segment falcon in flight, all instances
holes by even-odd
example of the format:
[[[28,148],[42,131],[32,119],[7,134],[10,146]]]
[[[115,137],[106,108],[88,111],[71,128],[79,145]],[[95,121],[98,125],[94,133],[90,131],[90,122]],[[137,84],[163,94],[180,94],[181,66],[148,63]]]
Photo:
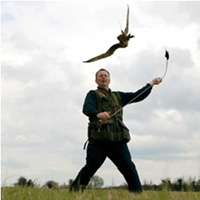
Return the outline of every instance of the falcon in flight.
[[[85,63],[93,62],[98,60],[101,59],[111,56],[115,51],[116,49],[121,48],[126,48],[128,45],[128,40],[136,36],[129,34],[128,35],[129,27],[129,5],[127,9],[127,14],[126,27],[124,31],[121,30],[121,34],[116,38],[119,40],[119,43],[115,44],[108,49],[107,52],[104,53],[100,55],[86,61],[82,61]]]

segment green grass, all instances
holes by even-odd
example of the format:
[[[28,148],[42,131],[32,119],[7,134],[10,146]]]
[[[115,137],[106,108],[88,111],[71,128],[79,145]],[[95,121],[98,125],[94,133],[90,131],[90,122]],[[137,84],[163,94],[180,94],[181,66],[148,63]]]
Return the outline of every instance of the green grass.
[[[141,194],[138,194],[130,193],[126,190],[109,189],[95,190],[86,190],[82,193],[71,193],[70,194],[68,190],[60,189],[47,189],[27,188],[23,188],[17,187],[19,188],[1,188],[1,199],[4,200],[199,200],[200,198],[200,192],[180,192],[158,191],[145,191]]]

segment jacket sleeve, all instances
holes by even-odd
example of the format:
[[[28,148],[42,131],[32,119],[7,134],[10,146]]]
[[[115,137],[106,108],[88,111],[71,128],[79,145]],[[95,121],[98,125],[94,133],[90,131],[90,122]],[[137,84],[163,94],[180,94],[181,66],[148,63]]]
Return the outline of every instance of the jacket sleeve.
[[[85,99],[83,107],[83,110],[82,110],[85,115],[91,118],[97,118],[96,115],[98,114],[97,105],[97,99],[96,94],[94,90],[92,90],[88,92]]]
[[[119,92],[119,93],[121,97],[121,101],[122,107],[129,103],[131,103],[138,102],[143,100],[151,93],[152,87],[149,83],[147,85],[135,92]]]

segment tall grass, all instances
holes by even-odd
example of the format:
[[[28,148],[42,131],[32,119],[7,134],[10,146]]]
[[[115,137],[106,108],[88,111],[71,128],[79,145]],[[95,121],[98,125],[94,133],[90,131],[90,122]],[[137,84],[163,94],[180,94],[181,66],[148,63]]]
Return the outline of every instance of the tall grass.
[[[166,190],[160,191],[145,191],[141,194],[138,194],[130,193],[126,190],[114,189],[89,190],[86,190],[82,193],[71,193],[70,194],[68,190],[61,189],[57,189],[27,188],[20,187],[8,188],[4,187],[6,188],[1,188],[1,199],[4,200],[199,200],[200,198],[200,192],[171,192]]]

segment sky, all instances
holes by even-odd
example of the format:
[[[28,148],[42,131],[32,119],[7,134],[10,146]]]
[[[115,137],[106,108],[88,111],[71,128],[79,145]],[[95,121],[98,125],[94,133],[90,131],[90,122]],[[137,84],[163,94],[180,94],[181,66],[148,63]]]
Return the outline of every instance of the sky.
[[[60,184],[67,183],[69,179],[74,179],[85,163],[86,151],[82,149],[87,137],[88,118],[82,113],[82,108],[86,94],[89,90],[96,89],[95,76],[96,71],[103,67],[111,73],[111,81],[110,88],[114,91],[135,92],[155,78],[160,77],[164,74],[166,60],[164,56],[166,48],[169,52],[170,56],[167,74],[160,86],[154,86],[152,92],[144,101],[126,106],[124,110],[124,122],[130,130],[131,139],[128,146],[142,182],[147,181],[159,184],[162,179],[169,178],[173,180],[182,177],[186,179],[190,177],[200,179],[200,94],[199,90],[200,80],[200,2],[184,1],[132,1],[72,0],[68,1],[1,1],[1,181],[2,185],[12,185],[21,176],[34,180],[41,185],[50,180],[54,180]],[[126,21],[127,4],[129,4],[130,11],[129,32],[136,36],[129,41],[127,48],[117,50],[111,57],[90,63],[82,62],[107,51],[110,46],[118,42],[117,37],[125,27]],[[111,161],[108,158],[96,174],[104,179],[104,186],[125,184],[125,180]]]

